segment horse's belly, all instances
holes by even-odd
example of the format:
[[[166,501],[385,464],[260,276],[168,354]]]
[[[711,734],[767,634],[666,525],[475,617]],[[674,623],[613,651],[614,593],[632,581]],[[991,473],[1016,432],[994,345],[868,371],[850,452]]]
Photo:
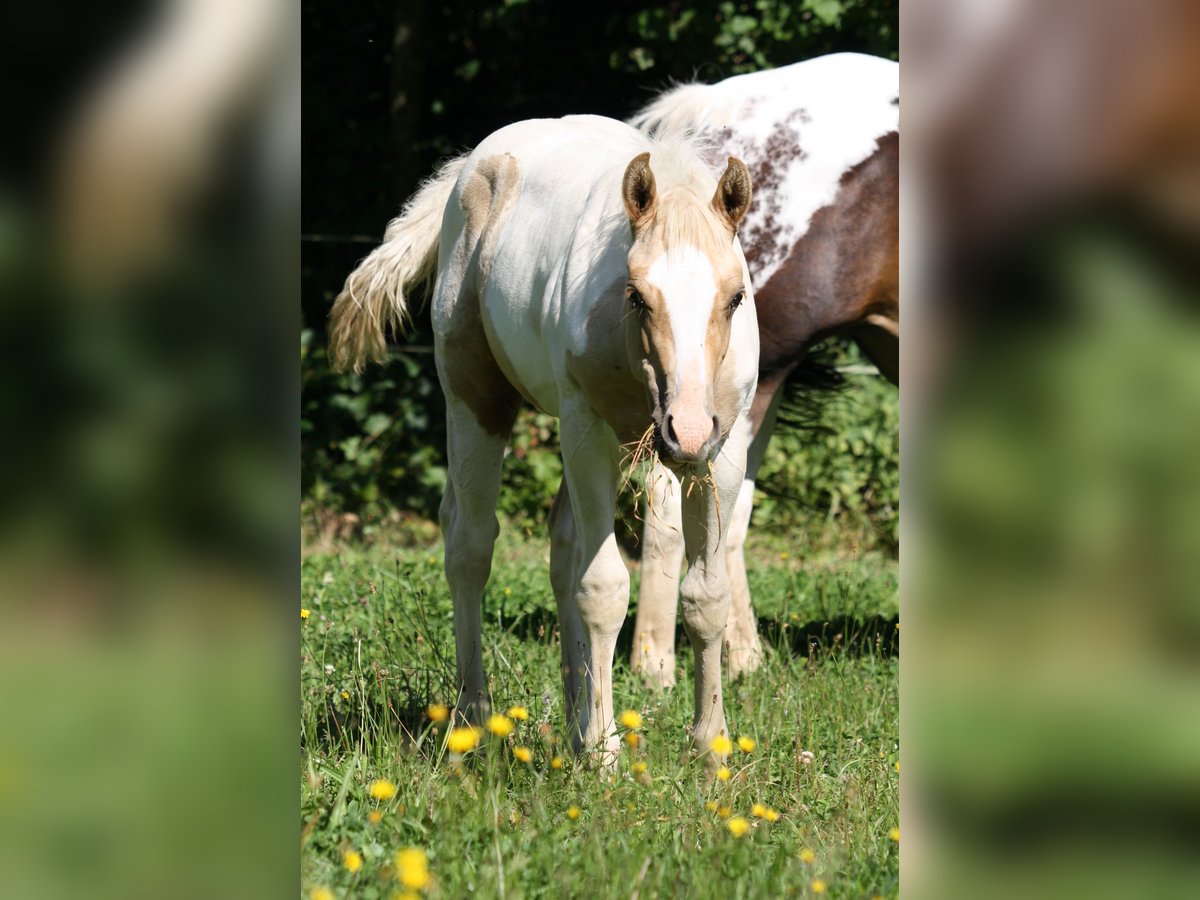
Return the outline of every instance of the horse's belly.
[[[490,287],[485,294],[482,306],[482,321],[489,345],[499,367],[507,379],[522,395],[526,401],[541,411],[555,416],[559,414],[559,394],[548,349],[533,311],[527,304],[523,306],[513,303],[498,290]]]

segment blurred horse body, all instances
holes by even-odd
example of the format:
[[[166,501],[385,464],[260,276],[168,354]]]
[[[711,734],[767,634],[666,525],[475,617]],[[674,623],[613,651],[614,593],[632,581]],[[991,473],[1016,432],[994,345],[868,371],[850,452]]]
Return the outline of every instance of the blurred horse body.
[[[731,78],[714,85],[687,84],[669,90],[629,121],[651,135],[690,131],[709,146],[714,164],[728,154],[745,160],[754,181],[756,199],[739,232],[755,288],[761,347],[759,380],[750,416],[753,439],[726,546],[734,597],[727,632],[728,670],[732,676],[757,668],[762,652],[747,585],[743,549],[752,509],[755,475],[772,432],[783,387],[813,344],[832,334],[849,334],[889,380],[899,384],[898,164],[899,66],[891,61],[858,54],[834,54],[781,68]],[[671,473],[658,466],[650,476],[643,539],[643,564],[631,664],[648,682],[673,685],[676,607],[683,542],[679,526],[680,492]]]

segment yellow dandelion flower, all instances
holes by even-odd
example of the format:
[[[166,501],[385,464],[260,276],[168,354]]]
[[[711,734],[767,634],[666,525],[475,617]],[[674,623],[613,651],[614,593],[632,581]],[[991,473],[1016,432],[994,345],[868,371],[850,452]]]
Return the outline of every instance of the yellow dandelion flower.
[[[300,613],[301,619],[306,620],[310,617],[310,610],[306,608],[301,608]],[[323,888],[319,888],[316,890],[328,890]]]
[[[757,745],[756,740],[748,736],[740,736],[737,741],[738,747],[744,752],[748,753],[753,751]]]
[[[378,825],[382,819],[383,815],[382,811],[376,809],[370,811],[368,814],[368,822],[372,825]]]
[[[756,818],[766,818],[767,811],[767,807],[760,803],[754,803],[751,810],[751,815]]]
[[[495,735],[502,738],[508,736],[513,730],[515,726],[512,720],[505,716],[498,714],[494,714],[488,720],[486,724],[487,729]]]
[[[425,850],[418,848],[404,848],[395,853],[395,866],[398,878],[404,886],[413,890],[422,890],[430,884],[431,880]]]
[[[711,812],[715,812],[718,808],[718,804],[714,801],[705,801],[705,809]]]
[[[481,735],[481,730],[476,727],[461,727],[452,729],[447,736],[447,747],[451,752],[461,754],[469,752],[477,745]]]
[[[335,896],[329,888],[323,887],[317,887],[311,892],[310,896],[311,900],[334,900]]]
[[[900,838],[900,831],[898,827],[894,827],[889,830],[889,838],[894,842],[899,842]]]
[[[449,710],[447,706],[439,703],[432,703],[427,706],[426,712],[429,719],[435,723],[440,723],[446,721],[449,716]]]
[[[786,561],[789,557],[789,553],[785,551],[779,553],[779,560]]]
[[[555,770],[560,770],[563,768],[564,762],[561,756],[554,756],[551,761],[551,768]]]
[[[744,816],[734,816],[726,821],[726,826],[734,837],[743,837],[750,829],[750,823]]]
[[[346,869],[351,873],[357,873],[361,868],[363,864],[363,859],[360,853],[354,850],[350,850],[343,853],[343,862]]]
[[[772,808],[768,807],[766,810],[764,818],[769,822],[775,822],[779,820],[780,816],[779,812]]]
[[[513,756],[521,762],[527,764],[532,761],[532,751],[526,747],[517,747],[513,749]]]
[[[342,698],[347,700],[351,697],[348,691],[343,690],[341,693]]]
[[[635,749],[639,746],[641,738],[637,733],[630,731],[625,736],[625,741],[631,748]]]
[[[643,773],[647,770],[647,763],[643,762],[636,762],[631,766],[632,771],[635,775],[639,775]]]
[[[722,766],[717,770],[716,777],[722,781],[728,781],[731,777],[731,772],[728,767]]]
[[[621,713],[618,721],[623,727],[633,730],[640,729],[643,724],[643,719],[640,713],[634,710],[626,710]]]
[[[572,820],[577,820],[581,814],[581,809],[575,805],[571,805],[567,811],[567,816]]]
[[[810,864],[814,862],[816,857],[814,851],[808,848],[804,848],[798,853],[799,860],[803,863]]]
[[[391,900],[420,900],[420,895],[414,891],[406,890],[402,890],[394,893]]]
[[[900,762],[896,761],[894,765],[894,768],[897,773],[901,772],[900,771]]]
[[[507,710],[508,717],[514,720],[521,721],[528,721],[529,715],[527,708],[523,706],[513,706]]]
[[[811,891],[816,894],[820,894],[825,892],[827,887],[826,883],[820,879],[815,879],[811,882],[810,887]]]
[[[503,590],[503,594],[506,596],[510,596],[512,592],[510,587],[505,587]]]
[[[711,749],[716,753],[723,755],[729,754],[733,748],[732,742],[728,736],[724,735],[719,735],[710,742]]]
[[[397,794],[397,786],[391,781],[384,779],[379,779],[371,782],[369,788],[369,795],[373,798],[380,801],[386,801],[391,799]]]
[[[716,811],[718,816],[723,819],[728,819],[732,814],[732,808],[728,806],[719,806]]]

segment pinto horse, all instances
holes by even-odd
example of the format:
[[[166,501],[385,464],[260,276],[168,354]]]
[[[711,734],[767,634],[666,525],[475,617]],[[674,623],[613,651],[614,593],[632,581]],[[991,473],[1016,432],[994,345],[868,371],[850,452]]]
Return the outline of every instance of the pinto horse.
[[[692,84],[672,88],[633,117],[631,123],[652,135],[689,130],[707,143],[713,156],[734,155],[746,162],[754,182],[756,200],[739,232],[754,283],[761,343],[759,379],[750,414],[752,437],[746,476],[737,498],[726,543],[727,565],[732,583],[732,607],[726,638],[730,676],[756,669],[762,653],[747,583],[743,546],[751,515],[755,477],[773,429],[783,386],[813,344],[833,334],[849,334],[889,380],[898,384],[899,293],[898,266],[898,64],[860,54],[835,54],[772,70],[734,77],[711,86]],[[650,684],[674,684],[676,601],[685,535],[680,530],[680,489],[670,471],[657,466],[649,477],[643,535],[643,557],[632,664]]]
[[[385,328],[406,323],[406,291],[433,277],[432,313],[437,369],[447,402],[448,482],[440,514],[445,543],[445,569],[453,599],[460,712],[477,720],[488,707],[481,637],[481,601],[499,528],[495,515],[504,451],[522,399],[559,418],[564,477],[550,514],[552,582],[558,607],[568,727],[576,749],[591,748],[610,765],[619,746],[613,714],[612,669],[616,641],[628,609],[630,580],[614,534],[615,507],[625,447],[652,435],[661,462],[694,486],[682,503],[683,544],[691,567],[681,586],[685,627],[696,652],[694,746],[704,751],[726,728],[721,689],[721,648],[730,601],[724,541],[731,509],[744,476],[749,433],[747,417],[758,370],[758,330],[748,272],[736,233],[751,201],[751,181],[745,165],[730,157],[720,179],[684,138],[652,140],[623,122],[592,116],[518,122],[488,136],[471,154],[447,164],[388,226],[384,241],[349,277],[331,312],[330,356],[338,368],[356,368],[386,352]]]

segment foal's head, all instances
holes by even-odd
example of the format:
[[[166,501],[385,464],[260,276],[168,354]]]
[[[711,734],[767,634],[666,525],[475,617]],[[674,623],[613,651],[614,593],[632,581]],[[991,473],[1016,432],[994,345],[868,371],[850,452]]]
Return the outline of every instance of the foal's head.
[[[673,159],[659,186],[652,170],[649,152],[630,161],[623,179],[623,200],[633,228],[633,243],[628,256],[629,281],[625,293],[635,325],[627,331],[630,353],[641,366],[646,382],[658,451],[665,464],[676,466],[701,462],[712,457],[723,435],[727,435],[738,412],[738,393],[717,376],[729,348],[733,317],[750,292],[742,256],[736,245],[736,230],[751,201],[751,180],[745,164],[731,157],[715,191]]]

